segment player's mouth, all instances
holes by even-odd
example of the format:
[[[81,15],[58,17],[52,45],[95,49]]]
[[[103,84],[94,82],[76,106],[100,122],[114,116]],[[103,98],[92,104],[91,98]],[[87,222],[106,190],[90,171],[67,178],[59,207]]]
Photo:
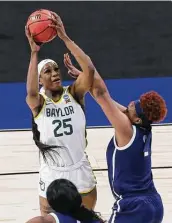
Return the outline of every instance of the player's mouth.
[[[60,78],[56,78],[51,81],[54,83],[59,84],[61,82]]]

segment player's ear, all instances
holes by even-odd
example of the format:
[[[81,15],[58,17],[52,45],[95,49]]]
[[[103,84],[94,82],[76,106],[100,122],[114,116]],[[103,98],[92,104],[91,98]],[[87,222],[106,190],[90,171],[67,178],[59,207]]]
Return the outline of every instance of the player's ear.
[[[39,85],[42,86],[43,85],[43,81],[41,76],[40,74],[39,81]]]
[[[137,117],[135,121],[133,122],[136,124],[141,125],[142,123],[142,119],[141,119]]]

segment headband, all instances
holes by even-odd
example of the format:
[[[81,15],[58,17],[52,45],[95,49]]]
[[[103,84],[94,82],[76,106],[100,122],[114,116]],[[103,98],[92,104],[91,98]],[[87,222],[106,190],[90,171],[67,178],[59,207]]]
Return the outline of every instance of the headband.
[[[45,59],[41,61],[38,65],[38,76],[40,76],[41,71],[44,66],[48,63],[50,62],[54,64],[58,64],[53,60],[49,59]]]
[[[142,110],[140,100],[136,100],[135,102],[134,100],[135,108],[138,118],[139,117],[141,116],[144,115],[143,108]]]

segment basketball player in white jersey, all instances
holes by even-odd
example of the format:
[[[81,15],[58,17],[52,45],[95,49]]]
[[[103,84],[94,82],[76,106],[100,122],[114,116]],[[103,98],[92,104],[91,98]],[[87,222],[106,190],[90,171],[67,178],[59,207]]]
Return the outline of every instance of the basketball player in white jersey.
[[[94,67],[91,61],[88,57],[67,35],[60,17],[54,14],[55,18],[57,32],[58,36],[64,43],[68,49],[73,55],[82,68],[84,74],[75,81],[71,86],[63,87],[61,81],[61,74],[57,63],[52,60],[48,59],[41,61],[38,65],[38,53],[41,47],[37,46],[26,27],[26,33],[31,49],[31,56],[27,78],[27,96],[26,101],[33,114],[33,124],[32,128],[33,132],[33,138],[40,151],[40,181],[39,186],[40,206],[41,214],[44,215],[50,212],[49,206],[47,202],[46,195],[47,188],[53,180],[63,178],[69,180],[75,184],[82,197],[83,204],[89,209],[94,209],[97,197],[96,186],[96,182],[90,164],[84,151],[86,147],[86,137],[85,132],[86,122],[83,107],[84,96],[90,89],[92,85],[94,74]],[[41,92],[39,92],[39,85],[43,86]]]

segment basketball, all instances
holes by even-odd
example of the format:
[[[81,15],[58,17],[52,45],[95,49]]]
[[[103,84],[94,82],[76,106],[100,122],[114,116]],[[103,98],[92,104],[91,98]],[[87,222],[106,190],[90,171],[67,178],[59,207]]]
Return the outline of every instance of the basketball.
[[[28,29],[33,37],[34,41],[37,43],[44,43],[49,42],[54,39],[57,35],[56,29],[52,27],[49,27],[50,24],[54,24],[52,20],[49,19],[54,17],[51,11],[45,9],[41,9],[32,13],[29,17],[26,25]]]

